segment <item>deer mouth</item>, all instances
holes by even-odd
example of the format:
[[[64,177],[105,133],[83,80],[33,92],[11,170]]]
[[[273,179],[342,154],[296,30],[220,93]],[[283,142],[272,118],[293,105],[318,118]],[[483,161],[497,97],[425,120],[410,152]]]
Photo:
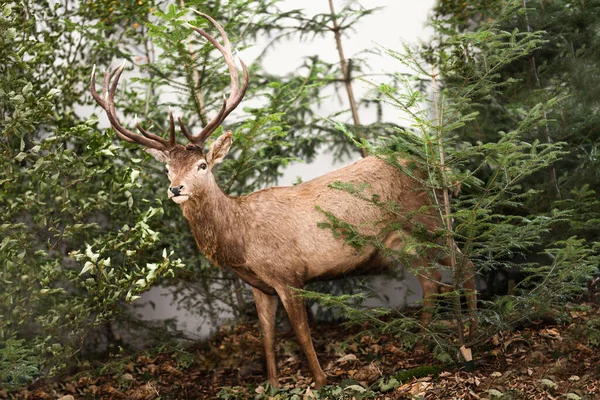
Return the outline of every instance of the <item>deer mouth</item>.
[[[172,195],[169,196],[171,200],[178,204],[181,204],[188,200],[189,196],[190,195],[184,194],[180,194],[176,196]]]

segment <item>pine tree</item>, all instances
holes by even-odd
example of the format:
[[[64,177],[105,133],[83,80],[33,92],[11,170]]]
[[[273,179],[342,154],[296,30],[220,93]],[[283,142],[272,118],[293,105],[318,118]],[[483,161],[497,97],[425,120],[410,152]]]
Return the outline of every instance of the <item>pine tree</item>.
[[[519,87],[517,78],[504,76],[504,72],[521,63],[531,63],[531,56],[546,46],[545,32],[532,29],[505,29],[504,22],[522,14],[520,2],[503,3],[492,6],[495,18],[490,20],[475,14],[471,19],[481,22],[473,28],[464,29],[460,19],[437,18],[431,21],[438,35],[434,45],[421,49],[405,47],[403,51],[389,50],[389,54],[411,70],[411,74],[399,75],[393,85],[378,85],[383,100],[404,111],[412,122],[409,128],[395,128],[378,147],[363,141],[360,145],[421,180],[430,193],[432,208],[442,222],[443,229],[435,234],[444,241],[431,241],[431,236],[410,239],[403,250],[389,253],[400,261],[408,261],[407,256],[436,246],[454,259],[447,291],[443,296],[448,305],[441,304],[436,318],[452,318],[458,323],[454,334],[435,322],[427,329],[420,327],[420,338],[429,337],[438,356],[449,361],[457,352],[456,345],[471,345],[487,339],[494,332],[543,315],[557,315],[566,305],[565,300],[585,291],[585,282],[596,269],[598,258],[594,245],[575,237],[547,239],[550,233],[571,221],[572,209],[540,210],[533,214],[527,205],[539,195],[531,186],[543,174],[548,174],[570,154],[568,143],[544,139],[550,112],[561,104],[562,97],[537,97],[530,102],[507,106],[502,126],[484,124],[485,119],[498,112],[498,102]],[[485,322],[467,341],[461,321],[466,317],[460,302],[461,288],[465,275],[474,272],[465,270],[467,258],[473,260],[479,275],[507,267],[522,270],[528,277],[508,296],[494,299],[478,310],[477,320]],[[353,298],[310,293],[306,295],[336,307],[353,323],[370,324],[375,331],[397,332],[407,341],[415,340],[416,321],[392,310],[356,308],[346,303]],[[345,233],[347,244],[383,246],[370,238],[362,237],[334,215],[328,215],[330,221],[322,227]],[[459,198],[451,200],[447,194],[457,184],[464,189]],[[410,168],[403,167],[396,162],[398,156],[414,160]],[[365,203],[395,210],[394,206],[378,204],[375,198]],[[341,185],[339,189],[356,193],[360,189]],[[522,261],[534,253],[542,254],[537,260]],[[451,238],[458,243],[461,253],[454,253]],[[487,135],[479,134],[484,128]]]

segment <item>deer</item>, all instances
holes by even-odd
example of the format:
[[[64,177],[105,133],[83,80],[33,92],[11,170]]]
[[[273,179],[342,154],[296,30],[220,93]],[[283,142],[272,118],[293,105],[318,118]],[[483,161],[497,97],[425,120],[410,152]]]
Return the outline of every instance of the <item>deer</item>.
[[[327,378],[320,365],[311,338],[304,299],[296,292],[310,282],[355,274],[375,273],[395,266],[394,260],[377,246],[367,245],[357,249],[345,243],[344,237],[335,237],[331,231],[318,226],[319,222],[326,222],[325,215],[318,208],[330,212],[338,218],[360,228],[362,234],[376,236],[388,249],[400,249],[420,225],[432,233],[441,227],[440,218],[430,213],[416,213],[423,207],[430,207],[431,201],[422,182],[379,157],[371,155],[340,169],[294,186],[268,188],[238,197],[228,196],[217,184],[212,170],[224,159],[232,145],[232,131],[227,131],[214,140],[206,151],[204,143],[240,103],[248,87],[249,71],[243,60],[239,60],[243,73],[242,85],[225,29],[209,15],[195,11],[218,31],[222,43],[202,29],[190,24],[185,25],[206,39],[222,54],[229,71],[232,87],[216,116],[195,135],[185,125],[181,116],[177,117],[178,125],[189,143],[182,145],[176,141],[173,112],[169,109],[169,139],[143,129],[136,117],[135,125],[139,133],[132,132],[120,123],[116,112],[114,97],[125,64],[104,73],[102,95],[96,91],[95,65],[92,71],[90,89],[93,98],[105,112],[116,135],[123,141],[140,145],[159,162],[166,164],[169,182],[168,197],[179,206],[190,227],[200,252],[216,266],[229,268],[251,287],[257,311],[270,386],[279,387],[275,350],[277,295],[285,308],[298,342],[306,356],[316,389],[327,383]],[[422,325],[426,326],[431,321],[433,306],[441,284],[440,265],[450,265],[449,256],[429,250],[414,257],[411,264],[420,270],[418,278],[423,290]],[[363,196],[378,195],[381,202],[393,202],[414,218],[395,230],[385,230],[385,225],[403,218],[366,202],[346,191],[332,189],[334,181],[366,186]],[[476,295],[473,271],[463,282],[469,309],[476,309]],[[467,259],[467,270],[473,269],[473,264]],[[398,160],[404,166],[409,160]]]

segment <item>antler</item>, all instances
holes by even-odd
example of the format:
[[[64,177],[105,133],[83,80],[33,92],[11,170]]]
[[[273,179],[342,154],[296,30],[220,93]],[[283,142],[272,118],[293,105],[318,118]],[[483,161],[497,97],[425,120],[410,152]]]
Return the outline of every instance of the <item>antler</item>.
[[[240,89],[239,84],[239,80],[238,73],[227,34],[221,25],[208,15],[195,10],[192,11],[208,20],[218,31],[223,41],[222,45],[213,37],[200,28],[187,24],[186,25],[204,37],[220,51],[224,58],[230,72],[231,84],[231,91],[229,96],[224,102],[219,112],[202,130],[197,136],[190,133],[183,123],[179,116],[178,120],[182,131],[190,142],[194,144],[201,145],[240,103],[247,89],[249,78],[247,67],[241,59],[239,60],[244,74],[244,78]]]
[[[231,79],[231,92],[228,98],[224,100],[223,105],[218,113],[202,130],[198,135],[193,135],[185,126],[182,120],[179,116],[178,121],[182,131],[190,142],[201,147],[204,142],[226,118],[240,103],[247,89],[249,78],[248,70],[244,62],[240,59],[244,77],[241,89],[240,87],[238,73],[231,50],[231,46],[226,33],[221,25],[216,22],[213,18],[203,13],[193,10],[199,15],[207,19],[218,30],[224,44],[219,43],[216,39],[201,29],[188,24],[186,25],[202,35],[220,51],[224,58],[229,70]],[[136,126],[141,135],[132,132],[121,125],[118,119],[114,103],[114,97],[119,79],[125,67],[124,63],[109,73],[105,71],[104,76],[102,97],[97,93],[95,81],[95,65],[92,72],[90,88],[93,98],[106,112],[110,122],[119,138],[131,143],[137,143],[147,147],[163,151],[168,150],[176,145],[173,113],[169,109],[170,129],[169,141],[151,133],[141,127],[136,117]]]
[[[176,145],[175,137],[174,121],[171,109],[169,110],[170,126],[170,136],[168,141],[159,136],[151,133],[142,128],[136,118],[136,128],[140,131],[141,135],[132,132],[121,125],[118,119],[114,102],[114,97],[120,77],[125,67],[125,62],[111,72],[104,71],[103,88],[102,98],[96,91],[95,76],[95,64],[92,71],[90,88],[92,95],[95,100],[106,112],[109,120],[112,126],[115,130],[119,138],[131,143],[137,143],[149,148],[161,150],[168,150]]]

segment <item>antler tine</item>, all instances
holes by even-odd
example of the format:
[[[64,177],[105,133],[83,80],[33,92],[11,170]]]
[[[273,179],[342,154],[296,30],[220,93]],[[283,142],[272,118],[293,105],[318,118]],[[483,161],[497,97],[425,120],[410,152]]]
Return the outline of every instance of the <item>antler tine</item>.
[[[216,117],[211,120],[202,130],[198,135],[196,140],[201,143],[205,141],[224,120],[227,114],[228,99],[224,98],[223,100],[223,104],[219,112]]]
[[[147,138],[156,141],[160,143],[167,148],[169,145],[169,141],[166,140],[161,137],[150,132],[146,130],[140,125],[136,114],[135,119],[135,125],[139,132]]]
[[[210,16],[207,14],[201,12],[194,9],[192,9],[192,11],[206,19],[217,29],[221,37],[222,38],[226,48],[230,47],[230,42],[226,33],[223,27],[215,20]]]
[[[110,108],[107,104],[108,90],[107,90],[110,79],[117,69],[113,70],[111,74],[106,71],[104,72],[103,81],[104,83],[102,89],[102,97],[97,93],[95,81],[96,77],[95,72],[95,64],[92,71],[90,86],[90,89],[92,96],[95,100],[106,112],[108,117],[112,124],[110,113]],[[121,139],[134,144],[135,141],[127,136],[123,135],[119,130],[115,130],[117,136]]]
[[[120,124],[117,115],[114,102],[114,97],[120,77],[126,64],[124,63],[109,73],[105,71],[103,81],[103,86],[102,97],[100,97],[96,90],[95,79],[95,65],[92,72],[90,89],[93,97],[98,104],[104,109],[111,124],[119,138],[128,142],[140,144],[146,147],[161,150],[167,150],[175,145],[174,134],[174,123],[171,116],[171,132],[169,141],[151,133],[142,128],[136,118],[136,126],[142,135],[136,134],[127,129]]]
[[[105,107],[104,96],[102,97],[97,93],[95,79],[96,81],[96,65],[94,64],[93,66],[90,83],[90,89],[92,96],[97,103],[104,109]]]
[[[160,150],[164,150],[166,149],[163,143],[145,137],[134,133],[122,126],[119,122],[114,103],[114,97],[121,74],[124,71],[125,63],[124,63],[111,72],[109,77],[109,81],[112,80],[106,99],[106,105],[108,106],[107,115],[111,124],[115,130],[134,142],[150,148],[154,148]]]
[[[178,115],[177,119],[181,130],[189,141],[192,143],[194,143],[197,139],[187,128],[183,122],[182,118],[179,116]]]
[[[169,122],[170,128],[169,143],[169,147],[173,147],[176,145],[175,128],[173,113],[171,107],[169,107]]]
[[[248,86],[249,79],[249,75],[247,67],[244,62],[240,58],[240,63],[242,67],[244,75],[244,79],[241,90],[232,98],[232,96],[228,99],[224,99],[224,103],[218,115],[211,121],[207,124],[198,136],[198,140],[204,141],[225,119],[239,104],[242,100]]]
[[[231,78],[232,92],[237,92],[239,83],[238,82],[238,74],[233,57],[230,46],[229,41],[227,41],[226,46],[221,45],[216,39],[200,28],[187,24],[191,28],[204,37],[220,51],[224,58],[229,70]],[[208,17],[209,16],[207,16],[201,13],[199,14]],[[216,21],[211,19],[216,25]],[[222,31],[222,27],[218,26]]]
[[[223,55],[226,60],[227,65],[230,71],[232,78],[232,93],[237,92],[238,88],[238,74],[237,70],[232,53],[231,46],[228,36],[223,27],[215,20],[210,16],[196,10],[192,10],[197,14],[208,20],[218,31],[220,35],[223,40],[223,45],[221,50],[220,46],[216,46]],[[218,43],[212,36],[203,34],[208,40],[213,39],[210,43]],[[205,33],[207,32],[201,31]]]
[[[240,91],[238,72],[231,49],[231,45],[227,35],[222,26],[211,17],[198,11],[192,10],[197,14],[208,20],[218,31],[223,40],[223,44],[219,43],[215,38],[200,28],[187,24],[186,25],[204,37],[219,50],[223,57],[229,70],[231,81],[231,90],[229,96],[225,101],[220,111],[202,130],[198,135],[194,136],[185,128],[181,120],[179,120],[182,130],[188,139],[195,144],[202,144],[224,120],[240,103],[246,91],[249,79],[248,69],[241,59],[240,60],[244,74],[244,80]]]
[[[227,112],[222,116],[223,120],[239,105],[243,98],[248,87],[249,79],[249,73],[246,65],[240,57],[239,60],[243,71],[244,77],[241,89],[237,93],[234,97],[230,96],[231,104],[229,104],[229,99],[227,100],[228,104],[228,108]]]
[[[195,144],[202,144],[206,139],[216,128],[222,122],[224,113],[225,113],[227,105],[227,99],[223,98],[223,105],[220,110],[217,116],[206,125],[202,131],[198,135],[194,135],[188,130],[183,121],[181,117],[178,117],[178,121],[181,129],[184,134],[189,141]]]

